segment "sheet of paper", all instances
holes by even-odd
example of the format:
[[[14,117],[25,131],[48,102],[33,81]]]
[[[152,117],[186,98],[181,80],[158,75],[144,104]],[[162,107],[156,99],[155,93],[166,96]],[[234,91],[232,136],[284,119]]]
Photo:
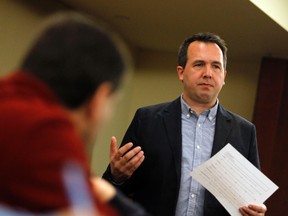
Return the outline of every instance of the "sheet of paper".
[[[231,145],[228,143],[224,148],[207,161],[196,168],[191,174],[194,179],[195,179],[214,195],[218,200],[232,216],[242,216],[239,212],[239,207],[246,205],[255,203],[258,204],[262,203],[278,189],[278,186],[269,179],[242,155]]]

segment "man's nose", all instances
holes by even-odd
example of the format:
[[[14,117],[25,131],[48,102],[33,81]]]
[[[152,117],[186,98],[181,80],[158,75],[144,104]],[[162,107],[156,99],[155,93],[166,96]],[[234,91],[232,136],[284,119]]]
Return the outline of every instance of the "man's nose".
[[[206,78],[212,78],[212,68],[208,66],[207,65],[204,69],[203,73],[203,77]]]

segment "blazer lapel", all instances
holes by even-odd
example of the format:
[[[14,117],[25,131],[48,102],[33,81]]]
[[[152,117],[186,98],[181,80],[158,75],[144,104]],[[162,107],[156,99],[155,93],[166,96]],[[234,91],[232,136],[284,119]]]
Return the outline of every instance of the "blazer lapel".
[[[165,107],[162,113],[162,117],[165,130],[169,141],[169,145],[173,154],[175,162],[175,166],[178,179],[180,182],[181,168],[182,148],[181,124],[181,109],[180,98],[178,98],[172,102]]]
[[[232,128],[232,121],[231,117],[227,111],[219,104],[217,113],[216,118],[216,123],[214,139],[211,155],[211,157],[214,155],[224,147],[227,143],[227,139],[229,135]],[[204,211],[204,216],[213,215],[218,214],[213,211],[213,209],[220,207],[220,203],[217,202],[215,197],[207,190],[205,190]],[[223,215],[223,212],[220,214]],[[214,206],[217,205],[216,207]]]
[[[231,117],[227,111],[219,104],[219,105],[216,117],[216,123],[214,139],[212,151],[211,156],[212,156],[215,154],[224,147],[227,143],[227,138],[232,128],[232,121]]]

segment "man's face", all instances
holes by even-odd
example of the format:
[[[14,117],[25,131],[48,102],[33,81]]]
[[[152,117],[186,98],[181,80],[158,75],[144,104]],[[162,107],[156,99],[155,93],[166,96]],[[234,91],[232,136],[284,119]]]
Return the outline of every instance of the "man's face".
[[[178,66],[177,69],[179,80],[183,81],[183,96],[185,100],[190,106],[194,104],[199,104],[205,105],[211,107],[215,104],[219,93],[222,87],[225,84],[224,79],[225,81],[226,72],[224,68],[223,58],[223,54],[220,48],[217,44],[213,43],[208,43],[197,41],[193,41],[189,46],[187,52],[187,62],[185,68]]]

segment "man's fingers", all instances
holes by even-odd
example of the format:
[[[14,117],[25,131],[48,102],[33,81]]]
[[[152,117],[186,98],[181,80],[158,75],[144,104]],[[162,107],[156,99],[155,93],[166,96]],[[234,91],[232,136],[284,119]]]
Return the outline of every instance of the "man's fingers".
[[[111,173],[114,180],[114,181],[118,182],[122,182],[128,179],[134,172],[142,163],[144,160],[144,152],[142,151],[140,146],[133,148],[132,149],[133,145],[132,143],[127,143],[119,149],[118,150],[116,154],[112,157],[110,162],[111,168]]]
[[[133,167],[133,172],[141,165],[145,158],[144,153],[142,150],[139,154],[139,160],[137,161],[136,162]]]
[[[117,140],[115,136],[113,136],[111,137],[110,150],[110,159],[112,160],[114,158],[117,160],[119,160],[122,156],[124,154],[134,145],[131,142],[126,144],[120,148],[118,150],[117,145]]]
[[[134,173],[137,168],[141,165],[145,158],[144,153],[145,152],[141,151],[139,152],[135,155],[134,155],[132,159],[131,159],[127,162],[126,162],[125,166],[127,170],[127,175],[130,176]]]
[[[251,209],[257,212],[261,213],[265,213],[267,211],[267,207],[263,204],[258,205],[252,204],[248,206],[249,208],[250,209]]]
[[[142,163],[144,160],[144,152],[142,151],[140,146],[136,146],[135,148],[131,148],[133,147],[133,143],[130,142],[117,149],[117,141],[115,136],[111,137],[110,152],[110,157],[111,173],[115,181],[120,182],[127,180],[133,173]]]
[[[124,162],[126,162],[126,163],[131,160],[141,151],[141,147],[139,146],[136,147],[125,153],[125,155],[123,155]]]
[[[114,157],[115,157],[116,161],[117,160],[123,159],[122,158],[125,153],[126,155],[128,151],[129,153],[129,151],[133,146],[134,145],[130,142],[131,143],[128,143],[123,146],[117,150],[117,152]]]
[[[110,158],[114,157],[116,155],[117,151],[117,140],[115,136],[113,136],[111,137],[110,150]]]

